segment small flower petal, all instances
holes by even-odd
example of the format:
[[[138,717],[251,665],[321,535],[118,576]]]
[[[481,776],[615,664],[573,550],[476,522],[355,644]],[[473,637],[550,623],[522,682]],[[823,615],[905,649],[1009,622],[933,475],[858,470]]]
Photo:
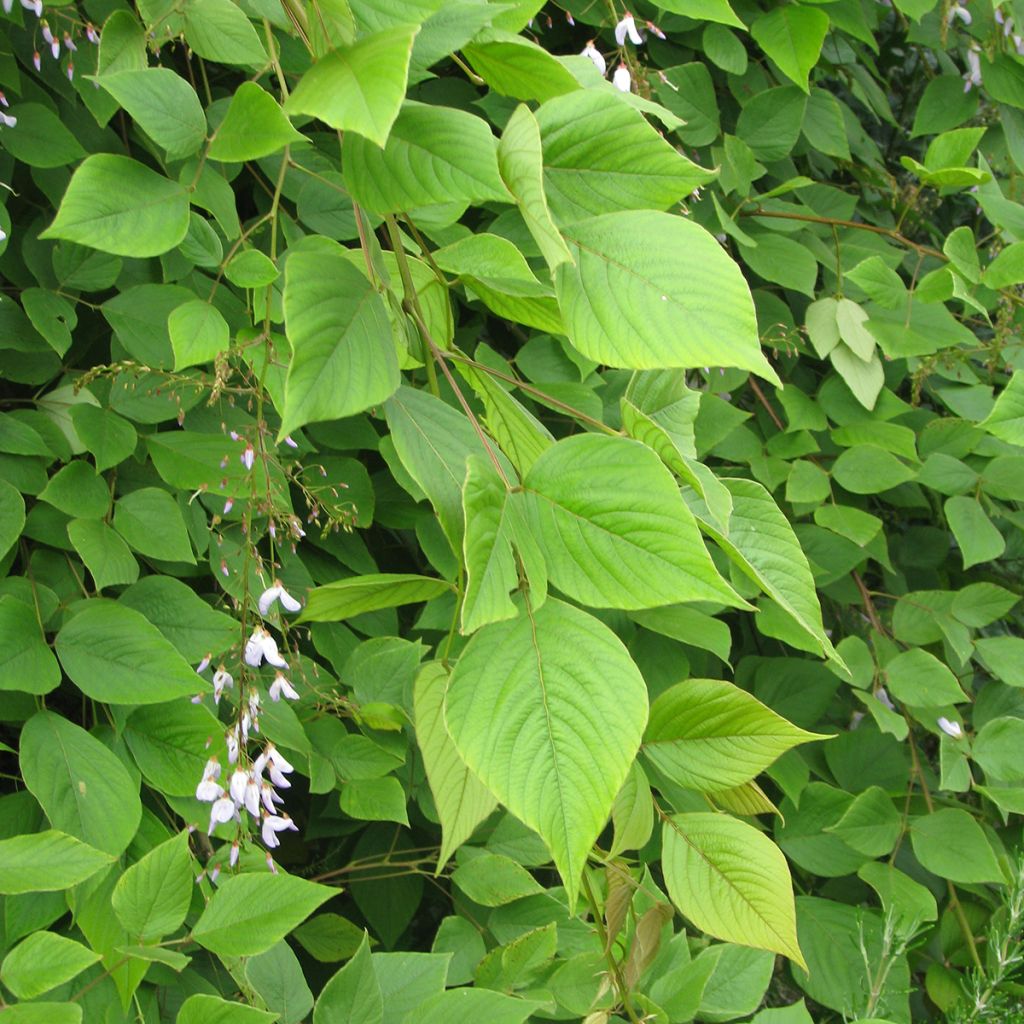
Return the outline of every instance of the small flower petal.
[[[955,739],[960,739],[963,735],[963,730],[960,724],[941,715],[937,720],[938,727],[947,735]]]
[[[630,72],[628,68],[625,64],[620,64],[615,71],[613,76],[612,83],[615,88],[625,93],[631,92],[632,86],[632,80]]]
[[[605,59],[601,53],[595,48],[593,40],[589,41],[581,52],[581,55],[586,57],[591,60],[602,76],[606,75],[607,67]]]

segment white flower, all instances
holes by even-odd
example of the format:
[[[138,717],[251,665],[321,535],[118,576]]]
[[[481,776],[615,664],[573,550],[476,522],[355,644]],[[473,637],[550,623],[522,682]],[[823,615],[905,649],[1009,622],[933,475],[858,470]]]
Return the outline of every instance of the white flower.
[[[236,839],[232,844],[231,850],[229,856],[229,863],[230,867],[234,868],[238,862],[239,852],[239,844]]]
[[[269,689],[269,695],[272,701],[277,702],[282,695],[289,700],[299,700],[299,694],[292,686],[287,678],[279,671]]]
[[[13,0],[2,0],[3,9],[6,14],[10,14],[13,7]]]
[[[41,72],[41,58],[38,50],[33,53],[33,64],[37,72]]]
[[[209,872],[208,876],[211,883],[215,883],[220,874],[221,868],[220,864],[218,862]]]
[[[937,724],[944,733],[955,739],[960,739],[963,735],[963,731],[961,726],[958,722],[950,720],[941,715],[937,720]]]
[[[196,799],[205,802],[212,802],[221,798],[225,792],[224,788],[217,783],[215,775],[207,774],[196,787],[195,794]]]
[[[247,781],[244,794],[244,803],[247,810],[254,818],[259,818],[261,797],[260,791],[261,787],[256,781],[254,777],[250,774]]]
[[[262,804],[266,809],[268,813],[276,813],[276,805],[285,802],[276,793],[271,785],[266,782],[262,782],[260,789],[260,796]]]
[[[60,52],[61,52],[59,40],[55,39],[50,43],[50,46],[52,57],[56,60],[60,58]]]
[[[42,36],[47,44],[52,44],[54,40],[54,37],[47,21],[45,19],[40,22],[40,32]]]
[[[278,871],[269,850],[266,855],[266,861],[268,869],[270,870],[272,874],[277,875]]]
[[[648,30],[654,34],[658,38],[662,40],[666,40],[666,36],[660,28],[652,22],[648,20],[646,23]]]
[[[264,659],[271,665],[277,668],[288,668],[288,664],[279,653],[277,643],[268,631],[263,630],[262,645]]]
[[[221,772],[221,766],[217,758],[213,757],[208,760],[204,769],[204,777],[211,776],[215,779],[219,779]]]
[[[196,669],[197,674],[200,674],[206,670],[209,666],[211,661],[212,655],[208,652],[202,659]]]
[[[217,824],[229,821],[233,818],[240,821],[240,819],[234,802],[228,797],[222,797],[213,803],[208,831],[208,834],[212,835]]]
[[[7,127],[12,128],[17,125],[17,116],[9,115],[0,111],[0,121]]]
[[[94,44],[98,44],[99,40],[99,35],[92,23],[87,23],[86,30],[86,35],[89,41]]]
[[[281,831],[290,830],[299,831],[291,818],[286,814],[279,816],[275,814],[264,814],[261,832],[264,844],[270,849],[280,846],[276,833]]]
[[[6,241],[8,237],[7,232],[0,227],[0,242]]]
[[[77,47],[70,35],[66,30],[63,34],[63,41],[66,49],[73,52],[77,52]]]
[[[298,449],[298,443],[289,435],[284,438],[284,443],[290,447],[294,449]]]
[[[896,709],[892,701],[884,687],[879,687],[874,695],[876,699],[891,711],[895,711]]]
[[[251,470],[254,464],[255,456],[254,448],[249,442],[240,457],[241,461],[247,470]]]
[[[233,676],[225,670],[224,665],[220,665],[214,674],[212,682],[213,682],[214,695],[215,703],[219,703],[219,701],[225,688],[232,688],[234,684]]]
[[[233,499],[226,499],[222,514],[223,515],[228,515],[232,509],[234,504]]]
[[[42,0],[20,0],[22,8],[34,12],[39,19],[41,17],[43,8]]]
[[[237,762],[239,754],[238,729],[237,725],[226,732],[225,737],[227,748],[229,763],[233,764]]]
[[[627,93],[631,92],[632,82],[630,71],[624,63],[620,63],[613,75],[612,82],[613,86],[622,92]]]
[[[285,789],[291,786],[284,774],[294,772],[293,767],[280,753],[271,742],[265,749],[263,753],[258,756],[254,765],[254,770],[258,777],[266,767],[272,783],[279,788]]]
[[[642,45],[643,39],[636,26],[632,13],[626,12],[623,18],[615,27],[615,38],[618,46],[623,46],[627,37],[635,45]]]
[[[958,1],[950,6],[947,16],[947,24],[951,24],[955,18],[959,18],[966,26],[972,24],[972,17],[968,10],[962,6]]]
[[[244,803],[245,797],[245,789],[249,776],[242,768],[236,768],[231,777],[229,785],[229,793],[236,806],[240,806]]]
[[[247,744],[249,737],[249,730],[251,723],[251,717],[248,711],[246,711],[241,718],[241,735],[243,744]]]
[[[968,66],[968,72],[963,76],[965,81],[964,92],[969,92],[972,86],[982,86],[982,79],[980,65],[980,50],[976,43],[972,43],[967,51],[966,58]]]
[[[271,665],[278,668],[288,668],[287,662],[280,656],[276,642],[269,632],[260,626],[256,626],[246,643],[244,653],[244,659],[251,667],[259,667],[264,659]]]
[[[607,67],[605,59],[601,53],[595,48],[593,40],[589,40],[580,54],[590,59],[603,77],[606,73]]]
[[[266,617],[275,602],[279,601],[287,611],[296,612],[301,609],[301,603],[291,596],[284,587],[280,580],[275,579],[274,584],[262,593],[259,599],[258,605],[261,615]]]

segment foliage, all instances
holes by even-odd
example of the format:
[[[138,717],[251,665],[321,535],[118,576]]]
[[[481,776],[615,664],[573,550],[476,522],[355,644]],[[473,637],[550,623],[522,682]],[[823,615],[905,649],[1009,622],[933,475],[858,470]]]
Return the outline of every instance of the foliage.
[[[928,0],[639,0],[630,15],[613,3],[464,0],[90,0],[47,6],[23,0],[3,18],[0,247],[0,730],[0,1020],[58,1022],[614,1022],[1009,1021],[1020,1011],[1023,908],[1024,712],[1019,570],[1024,552],[1024,375],[1020,374],[1024,143],[1024,2]]]

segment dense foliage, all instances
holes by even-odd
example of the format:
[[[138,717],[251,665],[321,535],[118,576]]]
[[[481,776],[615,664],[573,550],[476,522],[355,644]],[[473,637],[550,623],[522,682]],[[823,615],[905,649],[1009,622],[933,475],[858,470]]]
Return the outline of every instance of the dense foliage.
[[[612,2],[506,0],[81,0],[76,4],[5,3],[0,58],[0,276],[0,1022],[118,1024],[653,1022],[1022,1021],[1024,639],[1019,634],[1024,525],[1024,372],[1018,373],[1024,255],[1024,3],[843,0],[638,0],[631,14]]]

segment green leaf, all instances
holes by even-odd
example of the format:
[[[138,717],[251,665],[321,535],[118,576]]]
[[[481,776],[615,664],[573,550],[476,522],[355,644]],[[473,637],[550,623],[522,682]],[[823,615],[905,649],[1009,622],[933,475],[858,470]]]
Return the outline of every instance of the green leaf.
[[[584,612],[549,598],[543,606],[514,620],[485,626],[470,639],[454,670],[445,700],[445,717],[452,740],[466,764],[511,812],[540,834],[551,851],[573,907],[586,857],[605,823],[637,751],[647,715],[646,685],[623,645],[607,627]]]
[[[756,93],[742,109],[737,122],[736,133],[758,160],[773,162],[789,155],[799,138],[805,120],[808,100],[805,94],[793,86],[781,86]]]
[[[890,854],[903,831],[903,818],[894,805],[891,797],[880,787],[873,785],[857,795],[836,824],[828,826],[826,830],[835,834],[853,849],[873,857],[880,857]]]
[[[177,246],[185,238],[189,222],[189,202],[187,190],[181,185],[158,174],[142,164],[123,156],[102,153],[89,156],[76,170],[67,188],[53,223],[39,237],[64,239],[117,255],[139,257],[157,256]]]
[[[137,780],[133,780],[119,758],[98,740],[72,722],[53,712],[39,711],[22,728],[19,761],[25,784],[36,798],[54,827],[116,857],[126,848],[138,829],[142,813]]]
[[[12,129],[5,129],[2,140],[3,148],[17,160],[31,167],[47,168],[62,167],[81,159],[87,155],[78,140],[55,113],[50,108],[39,103],[17,103],[10,109],[9,116],[16,117],[17,125]]]
[[[208,755],[207,741],[222,734],[223,728],[205,706],[183,701],[162,705],[151,705],[134,710],[124,728],[124,738],[146,782],[168,796],[191,796],[204,772]],[[204,687],[203,681],[199,680],[198,687]]]
[[[1002,883],[1004,878],[991,847],[981,827],[967,811],[957,808],[946,808],[912,820],[910,832],[914,854],[925,869],[940,877],[959,884]]]
[[[193,938],[202,946],[221,956],[252,956],[263,952],[279,941],[321,905],[333,896],[337,890],[291,875],[269,874],[242,874],[230,877],[219,886],[192,931]]]
[[[185,831],[153,848],[119,878],[111,897],[113,909],[123,927],[138,943],[147,943],[162,939],[177,930],[183,923],[191,902],[194,885],[194,874],[188,845],[189,833]]]
[[[832,475],[842,487],[854,494],[876,494],[893,488],[914,478],[916,472],[888,451],[869,445],[859,445],[842,452],[833,464]]]
[[[749,825],[726,815],[703,812],[673,815],[665,821],[663,831],[663,871],[670,896],[681,912],[702,930],[727,941],[780,953],[802,966],[806,966],[797,939],[794,903],[788,866],[782,852],[765,835]]]
[[[337,581],[309,591],[306,607],[296,622],[317,621],[341,621],[366,612],[430,600],[453,589],[448,581],[412,574],[374,574]]]
[[[501,177],[514,197],[521,215],[549,267],[553,272],[562,263],[573,263],[573,257],[551,217],[544,189],[541,139],[539,125],[534,114],[524,105],[519,105],[509,120],[498,144],[498,160]]]
[[[58,354],[63,356],[70,347],[72,339],[72,331],[77,327],[78,319],[74,306],[61,296],[39,288],[25,288],[21,294],[22,305],[32,324]]]
[[[75,519],[67,524],[68,537],[92,576],[97,591],[108,587],[135,583],[139,575],[139,566],[124,540],[105,523],[97,519]]]
[[[439,662],[425,665],[417,676],[414,688],[414,711],[416,736],[442,828],[442,846],[439,854],[437,872],[441,870],[452,854],[495,809],[496,802],[491,794],[463,762],[449,734],[444,718],[444,703],[449,674]]]
[[[191,85],[175,72],[167,68],[148,67],[143,70],[124,70],[113,73],[105,73],[95,78],[150,138],[164,149],[171,160],[191,155],[197,151],[206,137],[206,118],[199,99]]]
[[[60,685],[61,678],[60,669],[55,657],[47,645],[35,609],[10,595],[1,595],[0,600],[0,635],[6,639],[0,650],[0,691],[18,691],[35,694],[47,694]]]
[[[558,220],[569,223],[585,217],[627,209],[667,210],[695,188],[713,179],[714,172],[703,169],[681,154],[660,136],[642,114],[611,93],[595,90],[579,90],[546,102],[535,112],[542,139],[545,191],[551,208]]]
[[[808,93],[808,75],[817,62],[829,25],[828,15],[815,7],[788,5],[773,10],[755,19],[749,29],[753,38],[786,75]]]
[[[196,564],[184,519],[177,503],[165,489],[147,486],[124,495],[115,502],[113,521],[114,528],[134,549],[144,556],[169,561],[177,561]]]
[[[685,495],[704,532],[713,538],[729,557],[798,623],[820,646],[827,657],[834,657],[834,650],[824,628],[814,582],[807,559],[791,526],[766,489],[755,481],[728,479],[722,481],[732,494],[733,506],[726,536],[716,525],[705,504],[695,496]]]
[[[196,674],[158,630],[136,611],[111,602],[91,601],[60,630],[55,641],[56,652],[66,673],[82,692],[96,700],[122,704],[150,704],[194,695],[198,688]]]
[[[111,863],[116,857],[88,845],[61,831],[52,830],[0,840],[0,894],[11,895],[24,893],[61,891],[86,880]]]
[[[400,384],[398,361],[384,303],[364,274],[360,273],[340,251],[294,252],[286,263],[284,298],[285,327],[294,352],[288,370],[280,433],[282,437],[304,424],[349,416],[386,400]]]
[[[207,150],[208,159],[226,162],[239,162],[258,159],[271,155],[287,145],[306,142],[305,137],[294,129],[284,112],[270,94],[255,82],[243,82],[235,91],[223,120],[218,127]]]
[[[359,134],[380,147],[384,146],[405,97],[410,57],[418,26],[398,25],[363,38],[351,47],[335,49],[323,57],[304,75],[287,100],[284,111],[289,115],[306,114],[318,118],[337,130]]]
[[[176,1018],[176,1024],[274,1024],[279,1015],[236,1002],[228,1001],[214,995],[204,994],[195,994],[188,997],[181,1005]]]
[[[1024,639],[1016,636],[994,636],[978,639],[975,644],[975,649],[987,670],[1000,681],[1010,686],[1024,687]]]
[[[640,369],[703,366],[733,366],[754,371],[774,383],[778,379],[760,350],[752,299],[740,271],[708,232],[684,218],[658,212],[630,211],[595,216],[564,229],[575,263],[560,264],[555,275],[557,296],[570,340],[586,357],[608,365]]]
[[[79,403],[70,408],[70,417],[75,430],[86,449],[93,455],[97,472],[101,472],[123,461],[134,451],[138,440],[137,434],[132,424],[112,411],[87,403]]]
[[[463,52],[473,69],[495,93],[521,100],[538,100],[542,102],[566,93],[579,90],[580,84],[563,63],[541,46],[527,38],[498,29],[485,29],[477,35],[473,42],[463,48]]]
[[[675,783],[686,788],[709,792],[736,787],[752,779],[788,750],[799,744],[827,738],[798,728],[749,694],[728,682],[709,679],[690,679],[662,692],[652,704],[642,749],[653,764]]]
[[[920,648],[913,648],[897,655],[884,666],[890,692],[898,700],[917,707],[939,707],[964,702],[968,700],[951,670],[935,656]]]
[[[1011,444],[1024,447],[1024,373],[1014,373],[1006,387],[1000,392],[990,413],[977,426],[987,431],[994,436]]]
[[[184,10],[184,36],[189,45],[201,58],[221,63],[264,68],[268,62],[268,56],[255,30],[241,8],[230,0],[190,0]]]
[[[210,303],[197,299],[176,307],[169,315],[167,327],[175,358],[174,366],[176,370],[209,362],[228,349],[230,342],[230,330],[222,314]]]
[[[8,953],[0,966],[0,981],[20,999],[29,1000],[68,982],[101,958],[100,954],[73,940],[49,931],[38,931],[29,936]]]
[[[542,1004],[484,988],[461,987],[437,994],[420,1004],[415,1011],[405,1018],[405,1024],[477,1024],[483,1020],[491,1024],[523,1024]]]
[[[383,1024],[383,998],[380,985],[372,963],[368,935],[364,933],[363,940],[351,960],[328,980],[317,1000],[313,1016],[313,1024],[330,1024],[343,1020],[351,1024]]]
[[[965,570],[975,565],[995,559],[1002,555],[1006,547],[1006,540],[990,519],[977,499],[964,495],[957,495],[947,499],[943,505],[948,525],[959,546]]]
[[[543,888],[524,867],[505,856],[488,852],[478,852],[458,865],[451,877],[455,885],[473,901],[483,906],[494,907],[501,906],[519,899],[544,892]]]
[[[405,102],[382,149],[374,142],[355,134],[345,136],[342,158],[346,183],[355,201],[379,215],[431,205],[456,202],[509,201],[509,196],[499,174],[497,160],[497,142],[483,119],[456,108],[428,105],[409,100]]]
[[[0,552],[6,554],[19,538],[25,523],[25,510],[24,501],[20,493],[12,485],[0,479]]]
[[[110,494],[106,483],[85,460],[73,460],[63,467],[50,479],[46,487],[39,495],[40,500],[48,503],[66,514],[99,519],[107,514],[110,502]]]
[[[749,233],[756,245],[741,248],[740,254],[747,265],[764,279],[813,297],[818,273],[818,264],[812,253],[802,243],[775,232],[758,230]]]
[[[364,931],[340,915],[328,912],[316,915],[294,930],[293,936],[312,957],[321,962],[331,963],[349,959],[356,954],[364,936]]]
[[[690,18],[729,25],[742,29],[746,27],[732,9],[728,0],[659,0],[658,7],[664,10],[683,15]]]
[[[312,993],[304,978],[302,966],[287,941],[281,941],[266,952],[248,960],[245,966],[245,979],[272,1012],[279,1014],[278,1024],[304,1024],[313,1008],[314,1002]]]
[[[251,288],[265,287],[278,279],[279,272],[273,261],[261,251],[254,249],[247,249],[239,252],[232,258],[225,269],[227,279],[240,287]]]
[[[349,781],[342,787],[339,799],[339,808],[350,817],[365,821],[393,821],[405,826],[409,826],[406,807],[407,797],[401,782],[395,776],[386,776],[381,778],[371,779],[354,779]]]
[[[971,756],[983,769],[987,775],[1004,782],[1018,782],[1024,778],[1024,767],[1021,763],[1020,754],[1024,740],[1024,720],[1008,716],[990,719],[978,732],[972,745]]]
[[[679,495],[677,484],[655,453],[637,441],[596,434],[581,434],[558,442],[539,457],[524,479],[525,505],[531,528],[544,553],[551,582],[575,600],[604,607],[644,608],[702,599],[742,607],[742,601],[720,576],[704,546],[692,515]],[[630,479],[629,491],[622,489],[623,479]]]

